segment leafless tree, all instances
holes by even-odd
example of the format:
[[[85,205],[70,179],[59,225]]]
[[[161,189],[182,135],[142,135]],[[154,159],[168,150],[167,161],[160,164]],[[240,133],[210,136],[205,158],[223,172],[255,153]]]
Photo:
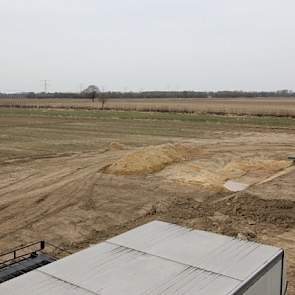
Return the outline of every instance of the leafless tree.
[[[96,92],[94,91],[89,94],[89,95],[92,101],[93,103],[96,97]]]
[[[103,96],[100,96],[98,99],[101,104],[101,110],[104,110],[106,101],[107,101],[107,98]]]

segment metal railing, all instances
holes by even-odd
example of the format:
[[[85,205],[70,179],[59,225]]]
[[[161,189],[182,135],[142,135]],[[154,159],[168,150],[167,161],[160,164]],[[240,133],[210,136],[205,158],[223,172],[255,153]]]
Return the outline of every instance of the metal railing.
[[[54,249],[68,254],[72,254],[72,253],[66,250],[56,246],[47,241],[41,240],[42,241],[33,242],[24,246],[19,247],[7,252],[0,254],[0,269],[7,266],[26,258],[31,257],[35,255],[37,255],[37,253],[42,253],[45,249],[48,246]]]

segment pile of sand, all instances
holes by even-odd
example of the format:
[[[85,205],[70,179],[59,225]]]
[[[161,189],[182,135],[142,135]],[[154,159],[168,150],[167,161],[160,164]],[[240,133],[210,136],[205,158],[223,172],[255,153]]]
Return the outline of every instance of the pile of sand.
[[[123,150],[127,149],[127,146],[119,142],[111,142],[108,149],[109,150],[113,151],[118,150]]]
[[[234,159],[226,164],[222,161],[214,161],[210,160],[206,161],[196,161],[188,163],[181,163],[173,167],[164,170],[158,174],[170,180],[175,180],[180,183],[184,183],[196,185],[201,185],[210,189],[215,189],[220,190],[224,189],[224,185],[233,182],[241,184],[246,188],[251,185],[258,183],[268,178],[279,171],[286,169],[291,164],[287,161],[283,161],[259,159],[244,159],[240,161]]]
[[[178,162],[190,159],[191,154],[193,150],[192,146],[188,144],[165,144],[161,145],[155,146],[150,146],[138,149],[129,153],[105,168],[104,172],[106,173],[118,175],[141,175],[148,174],[160,171],[167,166],[172,164]]]
[[[255,159],[254,157],[254,159],[238,161],[233,161],[227,164],[224,168],[224,173],[232,175],[238,174],[243,174],[251,172],[253,173],[255,172],[259,174],[260,173],[273,173],[285,168],[286,168],[291,165],[288,161],[268,160],[262,159]]]

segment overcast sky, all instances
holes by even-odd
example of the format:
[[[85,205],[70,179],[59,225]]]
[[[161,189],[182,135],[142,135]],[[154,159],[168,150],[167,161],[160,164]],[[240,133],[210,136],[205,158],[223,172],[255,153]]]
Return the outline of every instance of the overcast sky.
[[[0,92],[27,91],[42,91],[42,80],[49,79],[49,91],[78,91],[81,83],[85,88],[88,84],[95,84],[108,90],[181,90],[185,89],[200,90],[256,90],[295,89],[295,0],[290,0],[0,0]]]

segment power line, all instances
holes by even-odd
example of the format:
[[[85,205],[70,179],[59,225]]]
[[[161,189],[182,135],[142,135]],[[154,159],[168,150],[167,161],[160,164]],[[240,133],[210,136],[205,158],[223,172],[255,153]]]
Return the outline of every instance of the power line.
[[[50,81],[46,80],[41,80],[41,81],[43,84],[44,89],[44,93],[48,93],[48,89],[49,83],[48,82]]]

